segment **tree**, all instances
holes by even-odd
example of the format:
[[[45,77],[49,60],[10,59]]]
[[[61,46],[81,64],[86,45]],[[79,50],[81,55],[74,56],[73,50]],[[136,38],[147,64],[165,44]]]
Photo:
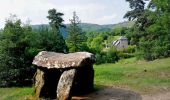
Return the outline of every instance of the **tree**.
[[[50,9],[48,12],[49,15],[46,17],[51,21],[49,23],[52,29],[53,35],[54,38],[55,36],[55,40],[53,41],[55,41],[55,45],[52,46],[55,46],[54,49],[55,47],[54,51],[59,52],[66,52],[67,51],[67,47],[64,39],[62,35],[61,34],[60,29],[61,27],[65,28],[65,25],[63,23],[64,19],[63,21],[62,16],[65,14],[56,11],[56,9]]]
[[[27,35],[31,33],[31,29],[32,28],[28,27],[21,26],[21,21],[14,16],[13,15],[8,19],[7,20],[5,26],[1,35],[0,46],[0,64],[1,62],[0,69],[0,86],[18,86],[25,85],[25,83],[27,80],[31,80],[33,76],[34,69],[30,67],[31,63],[32,60],[27,58],[26,53],[26,49],[28,46]]]
[[[144,36],[146,32],[145,29],[147,22],[148,10],[145,9],[146,3],[144,2],[148,0],[125,0],[130,3],[129,4],[129,5],[132,10],[127,12],[124,16],[124,18],[128,18],[130,22],[131,21],[135,21],[134,27],[133,27],[134,29],[133,34],[131,38],[131,42],[134,43],[136,44],[134,45],[139,45],[139,41],[140,41],[139,39],[143,36]]]
[[[92,40],[90,45],[90,49],[91,48],[93,52],[98,53],[102,52],[103,48],[104,48],[103,43],[104,40],[103,39],[101,36],[98,36]]]
[[[145,1],[148,1],[146,0],[125,0],[128,1],[130,3],[130,7],[132,10],[126,13],[125,18],[129,18],[129,20],[135,20],[136,22],[133,28],[133,33],[131,36],[131,41],[137,45],[138,49],[143,57],[148,60],[153,60],[159,58],[170,56],[170,44],[169,46],[170,38],[170,29],[169,31],[170,23],[170,5],[169,0],[159,1],[161,0],[150,0],[149,4],[147,8],[145,6]]]
[[[53,29],[53,31],[59,31],[60,26],[61,27],[65,27],[65,25],[63,23],[64,19],[63,21],[62,17],[64,14],[56,11],[56,9],[52,8],[54,9],[50,9],[48,12],[49,15],[46,17],[51,21],[49,23],[50,25]]]
[[[86,47],[87,49],[87,46],[85,42],[86,41],[86,37],[85,34],[79,26],[80,22],[79,18],[76,14],[76,12],[73,12],[73,18],[71,19],[70,20],[71,23],[68,29],[68,37],[66,41],[69,49],[69,52],[75,52],[85,50]]]
[[[169,30],[170,24],[170,1],[168,0],[162,0],[164,1],[156,0],[151,0],[149,5],[148,8],[149,9],[151,9],[150,12],[148,19],[148,20],[150,23],[146,28],[147,33],[147,38],[150,43],[152,43],[151,56],[151,60],[159,58],[166,57],[170,56],[170,28]]]
[[[129,30],[129,29],[125,27],[120,27],[122,28],[116,28],[112,29],[112,34],[116,36],[116,35],[123,36],[125,35],[127,30]]]
[[[146,13],[145,6],[145,1],[148,1],[146,0],[126,0],[128,3],[129,1],[130,7],[132,10],[127,12],[124,16],[124,18],[128,18],[131,22],[131,20],[136,20],[136,24],[135,25],[139,27],[140,27],[141,30],[143,30],[143,27],[146,22],[146,18],[145,13],[146,15],[145,11]]]
[[[33,52],[31,53],[36,54],[41,51],[52,51],[56,52],[55,51],[59,52],[63,52],[63,49],[59,47],[63,47],[59,45],[61,45],[62,44],[57,42],[60,42],[56,39],[57,35],[58,34],[54,34],[54,32],[46,26],[40,26],[39,29],[35,30],[33,35],[32,35],[30,39],[31,39],[30,42],[30,49],[31,47],[30,52]]]

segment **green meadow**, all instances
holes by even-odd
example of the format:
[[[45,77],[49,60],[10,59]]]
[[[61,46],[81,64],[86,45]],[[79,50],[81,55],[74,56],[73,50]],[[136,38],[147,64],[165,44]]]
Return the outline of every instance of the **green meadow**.
[[[156,60],[154,61],[138,61],[134,58],[130,58],[132,59],[121,60],[118,62],[114,64],[108,64],[94,65],[95,72],[95,76],[94,80],[95,88],[100,89],[100,88],[109,87],[127,89],[129,89],[133,91],[138,92],[142,94],[149,93],[153,93],[157,92],[166,91],[170,90],[170,58]],[[0,100],[22,100],[32,96],[33,95],[34,95],[32,87],[25,87],[19,88],[14,87],[10,88],[0,88]]]

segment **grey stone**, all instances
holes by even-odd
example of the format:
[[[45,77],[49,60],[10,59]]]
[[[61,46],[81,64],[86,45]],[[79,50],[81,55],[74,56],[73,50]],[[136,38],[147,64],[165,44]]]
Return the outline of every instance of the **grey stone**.
[[[57,99],[60,100],[67,100],[71,98],[71,92],[70,92],[72,88],[72,86],[74,79],[76,71],[76,69],[71,69],[67,71],[64,71],[60,78],[57,88]]]
[[[36,55],[33,61],[33,64],[38,66],[41,67],[45,67],[49,69],[52,68],[65,68],[76,67],[80,67],[84,65],[88,62],[88,63],[92,63],[92,65],[95,61],[95,57],[92,53],[84,52],[80,52],[65,54],[61,53],[49,52],[44,51],[40,52],[37,56]]]
[[[94,72],[93,68],[93,64],[95,61],[95,57],[93,54],[86,52],[81,52],[71,53],[67,54],[59,53],[52,52],[42,51],[34,58],[33,63],[37,67],[37,71],[35,77],[35,83],[34,81],[35,87],[35,91],[36,97],[41,98],[49,99],[66,100],[71,99],[72,94],[73,95],[77,95],[91,92],[93,89]]]
[[[35,84],[34,88],[35,86],[35,93],[36,97],[41,97],[41,92],[44,86],[45,81],[44,78],[44,72],[39,69],[37,69],[37,71],[35,75],[35,81],[34,86]]]

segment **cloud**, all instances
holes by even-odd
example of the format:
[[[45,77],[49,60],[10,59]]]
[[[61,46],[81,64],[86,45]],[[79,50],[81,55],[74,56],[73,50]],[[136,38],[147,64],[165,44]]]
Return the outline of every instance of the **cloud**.
[[[80,5],[64,6],[64,8],[62,9],[65,14],[65,22],[68,23],[69,23],[69,19],[73,17],[72,16],[73,11],[76,11],[77,15],[78,15],[82,22],[90,22],[92,23],[96,18],[97,17],[102,16],[103,14],[99,12],[104,12],[106,9],[106,7],[102,5],[98,4],[88,4],[86,5]]]
[[[115,14],[111,14],[113,15],[105,15],[95,20],[97,21],[94,23],[104,24],[112,24],[113,23],[115,18],[116,18],[117,15]],[[99,22],[100,22],[101,23],[99,23]]]
[[[56,8],[58,10],[56,11],[62,12],[65,14],[64,17],[65,23],[69,23],[69,20],[70,18],[71,20],[73,11],[76,11],[78,15],[82,22],[92,23],[101,24],[108,24],[119,22],[123,20],[122,18],[124,13],[127,11],[127,5],[124,0],[117,1],[103,0],[105,1],[91,0],[46,0],[2,0],[0,4],[1,9],[0,12],[0,27],[4,26],[5,18],[7,18],[11,12],[11,14],[16,14],[24,23],[28,18],[31,20],[31,24],[37,24],[48,23],[48,19],[46,17],[48,14],[48,10],[52,8]],[[121,2],[121,6],[120,4]]]
[[[22,0],[5,0],[1,2],[0,7],[1,5],[0,15],[0,19],[4,19],[0,21],[0,26],[1,28],[2,24],[4,24],[6,18],[9,17],[9,14],[16,14],[22,21],[26,21],[28,18],[31,19],[32,24],[45,23],[47,23],[47,17],[46,19],[48,9],[53,8],[55,8],[55,5],[51,3],[49,3],[45,0],[26,0],[28,1]]]

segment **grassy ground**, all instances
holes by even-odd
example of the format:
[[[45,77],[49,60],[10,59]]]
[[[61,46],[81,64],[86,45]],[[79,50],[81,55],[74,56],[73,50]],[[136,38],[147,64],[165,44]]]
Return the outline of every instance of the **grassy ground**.
[[[149,62],[143,61],[136,61],[135,57],[130,59],[122,60],[115,64],[108,64],[96,65],[94,66],[95,72],[95,81],[94,79],[95,86],[99,87],[104,86],[110,86],[114,87],[130,89],[141,93],[152,93],[157,92],[166,91],[170,90],[170,58],[162,59]],[[0,100],[23,100],[25,97],[30,96],[33,94],[33,89],[30,87],[25,87],[23,88],[0,88]]]
[[[27,96],[31,96],[33,93],[33,89],[30,87],[26,87],[22,88],[0,88],[0,100],[22,100],[26,98]]]
[[[111,86],[115,87],[126,88],[142,93],[149,93],[153,92],[169,90],[170,88],[170,58],[162,59],[149,62],[143,61],[136,61],[135,58],[131,58],[133,59],[123,60],[115,64],[106,64],[98,65],[94,66],[96,72],[95,73],[95,84],[98,85]]]

